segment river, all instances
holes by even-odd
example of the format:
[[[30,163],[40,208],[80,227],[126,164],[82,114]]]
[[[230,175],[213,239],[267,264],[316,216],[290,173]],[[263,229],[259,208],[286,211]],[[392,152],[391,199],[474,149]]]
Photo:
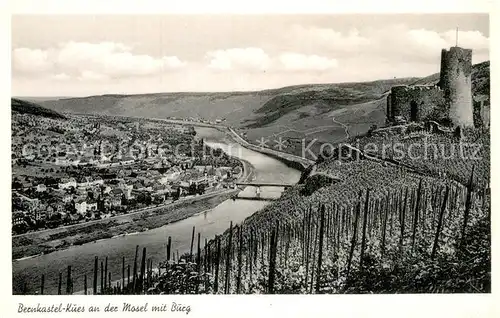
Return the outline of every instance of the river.
[[[266,205],[267,201],[234,200],[229,199],[210,210],[203,211],[189,218],[154,229],[135,234],[117,237],[73,247],[48,254],[12,262],[12,272],[14,284],[13,293],[20,293],[19,287],[25,282],[28,292],[32,294],[39,290],[41,275],[45,274],[45,294],[57,294],[59,272],[63,274],[63,285],[62,289],[64,295],[67,266],[71,265],[75,292],[84,289],[83,277],[87,274],[89,291],[92,284],[94,256],[98,256],[100,261],[108,256],[108,269],[111,273],[113,280],[121,278],[122,256],[132,268],[135,252],[135,246],[146,247],[148,257],[157,265],[159,261],[165,260],[167,236],[172,236],[172,250],[182,254],[190,249],[192,227],[196,226],[196,232],[201,232],[202,242],[204,238],[211,239],[229,227],[230,222],[239,223]],[[204,138],[206,143],[213,147],[217,147],[229,154],[247,161],[254,167],[253,181],[295,183],[300,179],[300,171],[288,167],[284,163],[260,153],[232,144],[223,132],[210,128],[196,128],[198,136]],[[280,195],[280,188],[266,188],[261,189],[261,197],[276,197]],[[255,191],[254,187],[247,187],[239,196],[252,196]]]

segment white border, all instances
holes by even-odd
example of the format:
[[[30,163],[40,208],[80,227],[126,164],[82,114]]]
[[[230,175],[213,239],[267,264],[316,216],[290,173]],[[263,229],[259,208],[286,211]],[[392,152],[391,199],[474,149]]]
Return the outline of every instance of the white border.
[[[170,302],[189,303],[192,308],[189,316],[215,317],[230,316],[253,317],[259,315],[294,317],[315,317],[319,316],[340,317],[372,316],[395,317],[500,317],[500,313],[492,298],[498,291],[494,283],[492,295],[353,295],[349,296],[331,295],[287,296],[131,296],[124,297],[44,296],[15,297],[11,295],[10,183],[10,29],[10,14],[82,14],[211,13],[352,13],[479,13],[490,12],[491,57],[498,56],[497,25],[498,4],[492,1],[464,0],[424,0],[412,1],[390,0],[383,1],[379,0],[321,1],[317,0],[287,1],[256,0],[248,1],[195,0],[161,1],[142,0],[138,1],[96,0],[71,1],[67,0],[15,0],[6,8],[1,4],[2,39],[8,39],[1,44],[2,82],[1,99],[4,103],[1,109],[0,139],[3,155],[0,159],[2,179],[0,193],[4,207],[2,212],[1,233],[5,253],[1,262],[2,283],[0,287],[0,317],[20,317],[16,313],[18,302],[41,303],[71,302],[88,305],[92,304],[105,306],[109,302],[119,304],[123,301],[138,302]],[[493,264],[497,264],[498,232],[497,200],[492,195],[493,225],[492,250]],[[491,65],[491,88],[499,87],[498,70],[494,61]],[[492,190],[496,191],[497,168],[492,164]],[[497,146],[492,143],[492,163],[497,162]],[[108,315],[136,318],[138,314],[117,313]],[[498,110],[492,106],[492,122],[496,122]],[[498,91],[492,90],[492,103],[496,105]],[[492,123],[492,141],[498,134],[496,126]],[[155,315],[150,312],[148,316],[176,315],[173,312]],[[82,316],[82,314],[64,314],[58,316],[65,317]],[[104,313],[83,316],[102,317]],[[493,279],[498,272],[492,265]],[[29,314],[38,317],[43,315]]]

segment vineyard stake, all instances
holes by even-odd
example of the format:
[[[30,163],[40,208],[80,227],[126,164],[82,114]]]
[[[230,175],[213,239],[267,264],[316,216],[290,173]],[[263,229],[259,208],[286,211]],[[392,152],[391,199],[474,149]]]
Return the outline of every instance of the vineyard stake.
[[[354,226],[349,255],[348,260],[346,277],[348,278],[350,273],[351,265],[352,260],[356,243],[357,237],[357,233],[359,216],[361,207],[361,203],[360,200],[362,195],[362,191],[360,191],[355,213]]]
[[[461,245],[462,247],[465,242],[466,236],[466,231],[468,219],[471,207],[472,202],[473,190],[473,186],[474,170],[475,166],[473,166],[468,185],[467,186],[467,191],[465,207],[463,219],[463,223],[461,232],[461,236],[460,247]]]
[[[381,252],[382,257],[385,253],[385,243],[386,237],[387,221],[389,210],[390,203],[389,200],[389,194],[385,203],[385,209],[383,222],[382,227],[382,232],[381,251]]]
[[[240,225],[238,229],[239,242],[238,245],[238,264],[237,283],[237,289],[235,293],[240,294],[241,289],[241,285],[242,265],[242,259],[243,245],[243,241],[242,226]]]
[[[97,285],[98,267],[98,258],[99,257],[95,256],[94,263],[93,281],[93,295],[97,295]]]
[[[193,226],[192,231],[191,241],[190,250],[190,257],[189,261],[191,262],[193,259],[193,248],[195,232],[195,226]]]
[[[421,198],[422,184],[422,179],[420,179],[420,180],[417,192],[417,196],[415,205],[414,210],[413,224],[411,252],[413,254],[415,242],[415,240],[418,224],[419,211]]]
[[[106,278],[108,274],[108,258],[106,255],[105,262],[105,267],[104,271],[105,275],[104,288],[105,290],[110,287],[112,286],[108,286],[108,284],[106,282]]]
[[[369,187],[367,190],[364,208],[363,222],[362,229],[362,239],[361,243],[360,260],[360,268],[363,269],[363,263],[364,253],[366,246],[366,231],[369,208],[369,203],[370,191]]]
[[[85,274],[84,277],[84,295],[87,295],[87,274]]]
[[[170,262],[171,254],[171,236],[168,237],[167,250],[167,266]]]
[[[130,264],[128,264],[127,267],[127,290],[129,289],[130,285]]]
[[[196,294],[200,293],[199,292],[199,279],[201,272],[201,245],[200,247],[201,241],[201,234],[202,233],[198,232],[197,249],[196,261],[197,265],[198,276],[196,282]]]
[[[218,292],[219,278],[219,269],[221,253],[221,246],[220,237],[218,236],[216,236],[216,244],[217,244],[215,270],[215,271],[214,292],[217,293]]]
[[[133,273],[132,275],[133,283],[132,282],[133,293],[136,293],[137,287],[137,265],[138,257],[139,245],[136,245],[136,248],[134,260]]]
[[[325,221],[325,208],[324,203],[321,208],[320,224],[319,235],[319,239],[318,260],[317,274],[316,283],[316,293],[319,293],[320,287],[320,278],[322,262],[323,244],[324,225]]]
[[[138,283],[139,283],[138,290],[139,293],[143,291],[144,285],[145,270],[146,262],[146,247],[143,247],[143,251],[142,255],[140,271],[140,275]]]
[[[230,224],[229,233],[229,237],[227,255],[226,262],[225,283],[225,294],[228,294],[230,289],[230,281],[231,261],[232,240],[233,224],[233,223],[231,220]]]
[[[66,289],[66,294],[71,294],[71,266],[70,264],[67,268],[67,272]]]
[[[58,295],[61,295],[62,293],[62,274],[63,273],[59,272],[59,276],[58,289]]]
[[[408,202],[408,188],[406,188],[405,193],[403,204],[400,216],[400,227],[401,225],[400,232],[399,251],[402,252],[404,241],[405,228],[406,210]]]
[[[101,273],[100,277],[101,283],[101,294],[105,295],[104,294],[104,279],[105,281],[104,272],[104,268],[103,261],[101,261]]]
[[[276,255],[276,250],[278,241],[277,238],[279,222],[277,224],[271,233],[270,244],[270,256],[269,265],[268,286],[268,293],[270,294],[274,294],[274,283],[275,277]]]
[[[126,284],[125,283],[125,258],[126,257],[122,256],[122,285]]]
[[[440,235],[442,225],[443,221],[443,217],[446,207],[448,197],[449,193],[449,188],[447,185],[446,189],[445,194],[441,208],[438,221],[436,233],[435,235],[434,242],[431,254],[431,259],[434,259],[438,246],[439,235]]]

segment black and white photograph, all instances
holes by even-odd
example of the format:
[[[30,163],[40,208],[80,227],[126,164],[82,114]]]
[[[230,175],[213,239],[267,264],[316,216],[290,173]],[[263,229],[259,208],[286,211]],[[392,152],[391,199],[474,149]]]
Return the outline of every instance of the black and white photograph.
[[[11,242],[12,287],[11,295],[136,296],[168,295],[349,294],[491,294],[490,79],[490,17],[488,13],[179,14],[108,14],[12,15],[11,24],[10,175],[4,174],[10,185]],[[119,304],[122,311],[141,311],[133,305]],[[173,311],[189,313],[190,307],[179,304]],[[19,305],[18,312],[31,312],[29,305]],[[151,303],[146,311],[162,311]]]

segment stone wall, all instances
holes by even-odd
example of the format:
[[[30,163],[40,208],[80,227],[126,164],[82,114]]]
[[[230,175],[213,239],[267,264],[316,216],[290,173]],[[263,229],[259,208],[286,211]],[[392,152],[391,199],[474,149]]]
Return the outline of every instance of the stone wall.
[[[388,104],[388,112],[389,110],[388,119],[392,122],[396,116],[402,116],[408,121],[440,120],[447,117],[447,111],[445,105],[444,95],[442,90],[436,86],[396,86],[391,89]]]
[[[474,97],[473,105],[474,127],[490,127],[490,100],[488,95],[479,95]]]

